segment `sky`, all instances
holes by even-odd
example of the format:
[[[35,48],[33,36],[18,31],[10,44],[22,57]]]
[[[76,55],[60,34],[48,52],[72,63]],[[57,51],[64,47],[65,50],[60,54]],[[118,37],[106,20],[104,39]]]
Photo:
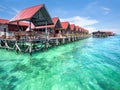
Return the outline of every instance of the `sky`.
[[[91,32],[99,30],[103,30],[112,31],[115,33],[116,33],[120,34],[120,10],[119,12],[120,6],[120,0],[0,0],[0,18],[6,19],[10,19],[12,18],[19,12],[23,9],[29,7],[34,6],[40,4],[45,4],[45,6],[47,9],[51,17],[59,17],[61,21],[68,21],[71,23],[69,24],[74,24],[85,28],[89,30]]]

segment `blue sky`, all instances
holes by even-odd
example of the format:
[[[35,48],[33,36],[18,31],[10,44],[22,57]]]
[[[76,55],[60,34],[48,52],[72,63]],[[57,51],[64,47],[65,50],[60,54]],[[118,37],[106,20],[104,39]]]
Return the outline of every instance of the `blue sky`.
[[[52,17],[56,16],[60,18],[62,22],[63,21],[68,21],[71,23],[75,23],[75,24],[86,28],[90,30],[90,31],[101,30],[110,30],[116,33],[119,33],[120,35],[120,10],[119,12],[120,4],[120,0],[0,0],[0,18],[9,19],[10,19],[13,17],[21,10],[28,7],[40,4],[45,4],[47,9],[51,16]]]

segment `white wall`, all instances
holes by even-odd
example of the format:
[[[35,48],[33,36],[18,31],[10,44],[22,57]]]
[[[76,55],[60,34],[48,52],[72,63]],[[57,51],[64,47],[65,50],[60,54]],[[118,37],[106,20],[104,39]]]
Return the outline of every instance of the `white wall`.
[[[13,36],[13,33],[9,31],[8,30],[8,25],[0,24],[0,36],[5,35],[4,28],[6,28],[6,36]]]
[[[0,36],[4,35],[5,33],[4,32],[4,28],[6,28],[6,32],[8,32],[8,25],[6,25],[0,24]]]

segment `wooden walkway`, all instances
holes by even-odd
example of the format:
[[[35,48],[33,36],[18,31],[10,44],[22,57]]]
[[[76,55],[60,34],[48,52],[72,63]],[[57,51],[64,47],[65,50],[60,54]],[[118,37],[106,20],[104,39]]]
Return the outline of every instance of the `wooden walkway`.
[[[32,52],[36,51],[47,50],[48,48],[57,46],[68,43],[73,42],[78,40],[83,39],[90,37],[90,35],[84,35],[86,36],[76,37],[77,36],[73,37],[56,37],[46,38],[32,39],[22,39],[18,40],[14,39],[4,39],[0,38],[0,48],[3,48],[9,50],[16,50],[16,52],[29,52],[31,56],[32,54]]]

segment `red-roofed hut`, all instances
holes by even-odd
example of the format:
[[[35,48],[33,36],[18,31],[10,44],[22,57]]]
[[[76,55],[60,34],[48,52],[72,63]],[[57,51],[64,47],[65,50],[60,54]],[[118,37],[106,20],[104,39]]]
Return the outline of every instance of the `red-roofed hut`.
[[[9,20],[5,19],[0,19],[0,37],[8,39],[13,37],[14,35],[14,31],[15,33],[18,29],[19,28],[21,32],[22,31],[25,31],[27,29],[28,25],[28,23],[23,22],[19,22],[19,27],[18,26],[16,22],[12,23],[9,23]]]
[[[69,22],[61,22],[62,27],[63,31],[63,33],[65,36],[69,36],[71,28],[70,29],[70,25]]]
[[[17,25],[19,25],[19,22],[22,21],[28,21],[29,23],[29,31],[28,29],[29,33],[28,35],[31,37],[31,34],[33,38],[35,35],[36,34],[32,32],[35,32],[31,30],[31,27],[32,23],[35,27],[38,26],[47,25],[45,26],[52,24],[53,24],[52,20],[48,12],[47,13],[47,9],[46,9],[44,4],[39,4],[41,5],[38,5],[31,7],[25,9],[19,12],[15,17],[11,19],[9,23],[17,22]],[[45,32],[46,38],[48,38],[48,37],[47,34],[48,36],[48,31],[46,27]]]

